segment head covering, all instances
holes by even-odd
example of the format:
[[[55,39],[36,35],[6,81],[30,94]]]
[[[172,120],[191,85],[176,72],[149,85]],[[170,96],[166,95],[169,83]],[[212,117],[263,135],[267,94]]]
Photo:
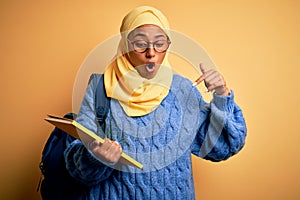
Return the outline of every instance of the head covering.
[[[121,39],[119,43],[118,51],[114,61],[110,64],[104,73],[104,82],[107,96],[118,100],[123,109],[128,116],[142,116],[148,114],[158,107],[162,101],[168,94],[172,80],[172,72],[167,57],[167,53],[155,77],[151,79],[146,79],[140,76],[139,74],[129,61],[125,55],[129,52],[127,38],[130,32],[136,28],[146,24],[151,24],[160,27],[170,38],[169,29],[169,25],[165,16],[158,10],[152,7],[147,6],[143,6],[134,9],[125,16],[120,27]]]

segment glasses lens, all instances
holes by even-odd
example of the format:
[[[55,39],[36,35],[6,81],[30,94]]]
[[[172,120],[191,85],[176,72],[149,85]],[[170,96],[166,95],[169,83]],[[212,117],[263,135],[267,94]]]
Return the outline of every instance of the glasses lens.
[[[148,47],[148,43],[145,41],[140,40],[139,42],[139,40],[134,42],[134,47],[135,51],[140,52],[144,52]]]
[[[169,45],[170,44],[166,41],[162,40],[163,41],[157,41],[152,45],[154,45],[154,49],[158,52],[162,52],[166,51]]]

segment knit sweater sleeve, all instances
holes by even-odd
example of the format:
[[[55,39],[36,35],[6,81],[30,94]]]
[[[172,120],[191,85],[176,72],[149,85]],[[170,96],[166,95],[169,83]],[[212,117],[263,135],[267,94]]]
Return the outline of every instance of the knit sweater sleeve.
[[[84,184],[90,186],[97,184],[106,179],[110,176],[113,170],[108,164],[95,157],[92,152],[88,150],[82,142],[78,140],[76,140],[66,149],[64,154],[66,163],[66,167],[70,174],[70,175]],[[90,80],[89,84],[82,102],[80,110],[76,119],[76,121],[84,126],[91,131],[103,137],[104,135],[103,131],[96,121],[96,117],[94,105],[94,95],[97,84],[99,80],[99,77],[94,77],[94,80]]]
[[[245,143],[246,134],[247,130],[245,121],[243,116],[242,111],[238,105],[234,101],[234,94],[232,90],[230,96],[221,96],[214,94],[211,103],[205,103],[200,94],[200,117],[199,128],[194,142],[192,146],[192,153],[198,156],[208,160],[215,161],[215,162],[225,160],[237,153],[241,150]]]

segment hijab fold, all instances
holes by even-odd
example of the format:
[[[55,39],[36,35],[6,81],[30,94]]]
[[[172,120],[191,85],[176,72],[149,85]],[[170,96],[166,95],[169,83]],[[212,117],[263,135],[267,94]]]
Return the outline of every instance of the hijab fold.
[[[129,51],[128,49],[127,38],[129,33],[136,28],[142,25],[151,24],[160,27],[170,38],[168,21],[162,13],[153,7],[143,6],[134,9],[126,15],[122,22],[120,30],[122,36],[119,45],[116,57],[112,63],[108,67],[104,73],[104,83],[107,96],[118,100],[124,111],[129,116],[142,116],[148,114],[158,107],[162,101],[168,94],[172,80],[173,73],[167,58],[167,53],[155,77],[151,79],[146,79],[140,76],[137,71],[128,60],[126,56]]]

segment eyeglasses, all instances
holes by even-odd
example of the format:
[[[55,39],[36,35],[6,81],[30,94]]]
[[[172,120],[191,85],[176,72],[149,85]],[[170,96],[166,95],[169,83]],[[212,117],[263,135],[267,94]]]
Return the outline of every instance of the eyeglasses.
[[[143,53],[147,51],[150,47],[151,43],[153,46],[153,48],[156,52],[161,53],[165,52],[168,49],[171,42],[168,40],[160,40],[153,42],[148,42],[144,40],[142,40],[130,41],[128,38],[128,40],[133,46],[134,51],[141,53]]]

